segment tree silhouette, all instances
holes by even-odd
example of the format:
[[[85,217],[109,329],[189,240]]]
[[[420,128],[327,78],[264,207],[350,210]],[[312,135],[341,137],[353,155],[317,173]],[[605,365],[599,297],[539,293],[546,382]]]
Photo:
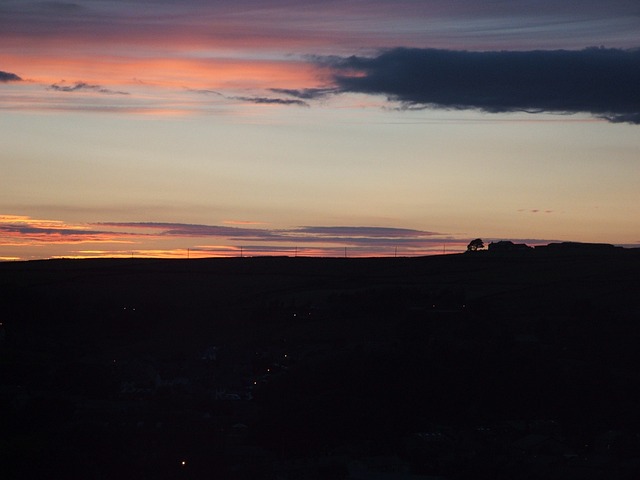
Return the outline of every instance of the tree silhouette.
[[[467,247],[467,251],[470,252],[474,252],[485,247],[484,243],[481,238],[476,238],[469,243]]]

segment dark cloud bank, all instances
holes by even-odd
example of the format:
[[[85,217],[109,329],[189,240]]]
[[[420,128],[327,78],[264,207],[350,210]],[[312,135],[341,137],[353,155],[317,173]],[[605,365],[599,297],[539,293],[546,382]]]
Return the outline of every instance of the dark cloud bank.
[[[372,57],[325,58],[318,61],[334,69],[334,80],[340,91],[384,95],[401,102],[408,108],[477,109],[488,112],[540,112],[571,113],[586,112],[613,122],[624,122],[640,124],[640,49],[629,50],[593,48],[576,51],[561,50],[547,51],[501,51],[479,52],[400,48],[396,48]]]
[[[2,82],[21,81],[23,79],[17,75],[13,73],[2,71],[0,71],[0,82]]]

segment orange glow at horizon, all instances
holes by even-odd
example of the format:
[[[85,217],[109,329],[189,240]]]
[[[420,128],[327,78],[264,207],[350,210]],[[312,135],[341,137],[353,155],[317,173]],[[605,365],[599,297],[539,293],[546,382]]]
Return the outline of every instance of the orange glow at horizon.
[[[88,259],[91,258],[152,258],[175,259],[219,258],[238,255],[216,255],[209,252],[201,252],[183,248],[176,249],[147,249],[119,250],[82,250],[70,253],[69,255],[56,255],[50,258]]]

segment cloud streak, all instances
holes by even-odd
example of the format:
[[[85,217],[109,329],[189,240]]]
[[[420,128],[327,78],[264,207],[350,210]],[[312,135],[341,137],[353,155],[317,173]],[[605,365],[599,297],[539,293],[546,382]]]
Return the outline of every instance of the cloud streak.
[[[131,239],[126,239],[127,234],[114,235],[112,231],[96,230],[91,227],[67,224],[61,221],[36,219],[24,216],[8,215],[0,215],[0,245],[5,246],[28,245],[63,244],[94,243],[129,243]]]
[[[207,95],[212,95],[224,98],[225,99],[257,104],[262,104],[283,105],[287,106],[291,105],[309,107],[308,103],[298,98],[294,99],[287,99],[259,96],[228,96],[214,90],[206,89],[198,89],[186,88],[187,91],[198,94]],[[289,95],[288,91],[294,91],[296,90],[276,89],[271,89],[269,90],[275,93]]]
[[[243,238],[265,238],[271,236],[271,231],[266,229],[246,228],[226,226],[194,224],[174,223],[150,222],[109,222],[95,224],[101,228],[113,227],[145,231],[150,235],[175,237],[222,237],[238,239]]]
[[[297,89],[293,89],[271,88],[270,90],[275,93],[282,94],[294,97],[303,100],[312,100],[329,96],[329,95],[339,93],[339,90],[336,88],[315,88]]]
[[[309,107],[308,103],[304,101],[296,99],[285,99],[266,97],[254,97],[239,96],[235,97],[228,97],[228,98],[244,102],[267,105],[275,105],[296,106]]]
[[[398,228],[367,226],[307,226],[285,229],[247,228],[243,227],[171,223],[144,222],[116,223],[96,223],[100,228],[114,227],[135,230],[144,230],[151,234],[163,237],[212,237],[227,238],[234,241],[250,240],[260,242],[283,242],[291,244],[300,243],[325,243],[345,245],[386,245],[409,244],[419,245],[433,241],[441,243],[445,234],[418,230]]]
[[[88,91],[105,94],[112,95],[128,95],[128,92],[121,91],[117,91],[105,88],[99,85],[90,84],[85,82],[76,82],[76,83],[69,85],[62,83],[54,83],[47,88],[50,90],[61,92],[69,92]]]
[[[614,122],[640,123],[640,49],[631,50],[592,48],[577,51],[561,50],[539,51],[498,51],[478,52],[405,48],[395,48],[371,57],[328,58],[323,62],[334,68],[334,82],[342,92],[386,95],[389,99],[401,102],[405,108],[474,109],[492,113],[515,112],[587,113]]]

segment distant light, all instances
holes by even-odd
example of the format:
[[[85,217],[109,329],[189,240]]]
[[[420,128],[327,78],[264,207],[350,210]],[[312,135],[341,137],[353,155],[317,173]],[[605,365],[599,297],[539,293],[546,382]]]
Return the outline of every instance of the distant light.
[[[181,460],[181,465],[184,466],[186,466],[186,462],[184,459],[182,462]]]

